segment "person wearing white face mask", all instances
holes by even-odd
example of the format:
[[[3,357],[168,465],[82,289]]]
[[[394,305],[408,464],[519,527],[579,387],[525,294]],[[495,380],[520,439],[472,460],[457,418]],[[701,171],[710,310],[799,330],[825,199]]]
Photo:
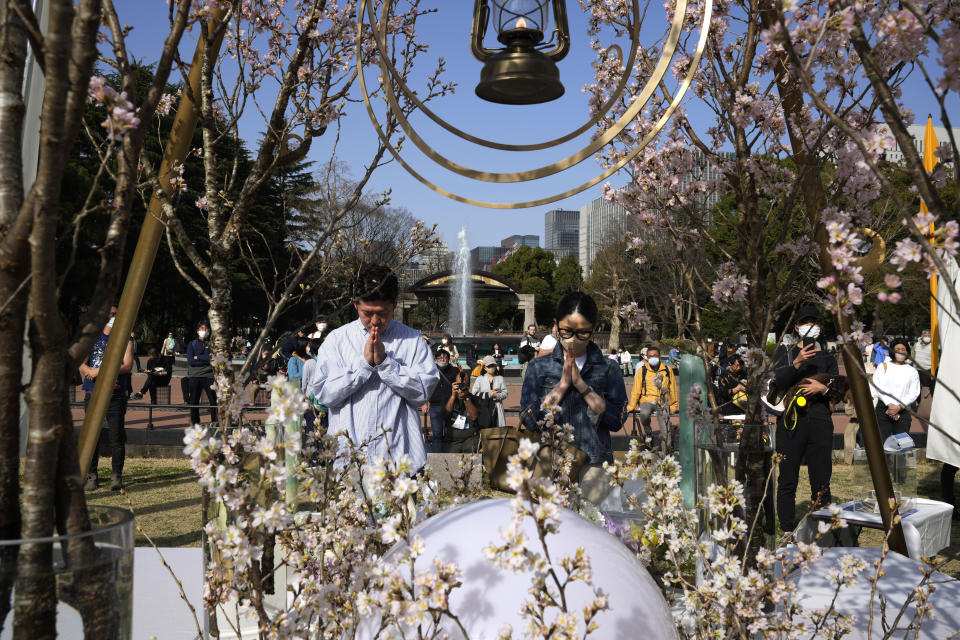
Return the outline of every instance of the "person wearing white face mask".
[[[308,339],[313,340],[322,339],[324,334],[328,328],[328,324],[325,318],[319,318],[315,323],[316,330],[308,335]]]
[[[783,392],[802,381],[806,404],[795,423],[787,423],[782,416],[777,422],[776,450],[782,457],[777,488],[777,509],[782,529],[786,532],[794,529],[795,505],[801,462],[805,460],[808,468],[811,491],[811,501],[819,508],[829,505],[832,500],[831,491],[833,424],[827,394],[830,387],[809,377],[815,374],[825,373],[833,377],[839,376],[836,358],[819,350],[816,342],[821,333],[821,318],[819,309],[805,303],[797,312],[796,332],[799,342],[792,346],[779,345],[773,357],[775,387]]]
[[[871,391],[876,401],[876,412],[879,430],[883,440],[893,434],[909,432],[911,414],[905,409],[916,400],[920,392],[920,382],[917,370],[908,364],[908,346],[905,339],[897,338],[891,344],[893,355],[892,361],[878,364],[871,383]]]
[[[206,323],[202,323],[198,326],[197,333],[198,338],[190,342],[187,348],[188,379],[189,387],[188,404],[193,405],[190,410],[190,417],[192,426],[200,423],[200,411],[198,406],[201,399],[201,394],[205,392],[211,406],[210,413],[211,422],[217,422],[216,397],[213,387],[214,374],[211,362],[211,351],[208,345],[209,329]]]
[[[926,387],[927,391],[926,397],[933,394],[935,385],[935,381],[932,375],[932,348],[931,333],[929,329],[924,329],[919,340],[914,345],[912,355],[913,364],[917,367],[921,386],[921,388]]]
[[[670,424],[669,414],[679,410],[679,391],[676,379],[671,368],[660,361],[660,349],[654,345],[645,348],[646,358],[636,373],[632,388],[630,400],[627,409],[629,413],[638,408],[638,417],[646,433],[651,433],[652,416],[656,413],[662,436]]]

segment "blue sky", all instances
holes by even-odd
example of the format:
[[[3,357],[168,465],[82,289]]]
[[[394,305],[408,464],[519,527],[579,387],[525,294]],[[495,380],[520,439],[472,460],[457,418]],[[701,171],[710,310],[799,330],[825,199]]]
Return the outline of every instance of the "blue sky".
[[[433,110],[456,126],[476,135],[504,142],[529,143],[553,138],[576,128],[587,119],[587,103],[581,87],[590,82],[592,54],[585,31],[587,27],[576,0],[568,1],[572,39],[571,53],[558,65],[567,94],[552,103],[530,106],[507,106],[488,103],[473,95],[482,65],[469,54],[472,0],[433,2],[441,12],[422,18],[419,36],[432,47],[420,60],[422,70],[430,69],[440,55],[447,60],[446,78],[458,82],[456,94],[432,103]],[[375,190],[392,189],[392,205],[404,207],[429,224],[436,223],[441,239],[454,246],[458,229],[465,224],[470,245],[499,244],[501,239],[513,234],[535,234],[543,236],[544,213],[551,208],[577,209],[600,195],[600,185],[563,201],[535,208],[503,211],[474,207],[456,202],[425,188],[396,163],[379,169],[371,183]],[[590,180],[601,168],[592,158],[557,176],[529,183],[502,185],[471,181],[439,168],[408,142],[403,153],[408,162],[429,179],[454,192],[478,200],[505,201],[530,200],[561,192]],[[572,153],[587,143],[587,135],[547,152],[512,153],[485,149],[458,140],[420,115],[411,121],[426,142],[456,162],[478,170],[511,171],[540,167]],[[156,61],[167,23],[168,4],[161,0],[117,0],[121,21],[134,27],[128,44],[133,55],[146,62]],[[354,105],[342,123],[338,158],[352,166],[357,175],[375,148],[376,135],[362,105]],[[647,37],[660,35],[665,25],[662,6],[652,2],[643,28]],[[923,101],[929,92],[919,85],[916,91],[905,91],[907,106],[913,108],[920,121],[931,108]],[[683,106],[698,129],[709,127],[709,114],[690,96]],[[323,163],[331,153],[332,135],[314,142],[309,158]],[[246,120],[242,132],[252,147],[261,128],[254,119]],[[195,40],[186,38],[181,48],[184,59],[192,57]],[[378,71],[370,68],[367,73],[368,84],[376,83]],[[623,181],[615,176],[610,180],[615,185]]]

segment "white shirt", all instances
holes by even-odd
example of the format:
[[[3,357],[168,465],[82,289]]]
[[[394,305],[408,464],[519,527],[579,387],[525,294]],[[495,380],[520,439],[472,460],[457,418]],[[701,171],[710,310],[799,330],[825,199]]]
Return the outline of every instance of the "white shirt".
[[[439,372],[426,342],[419,332],[394,319],[381,335],[386,355],[381,365],[371,366],[362,355],[369,333],[358,319],[331,332],[319,350],[311,387],[316,399],[330,409],[328,432],[350,438],[356,444],[367,443],[368,459],[396,457],[407,453],[411,458],[415,470],[427,462],[420,424],[419,408],[427,401],[439,381]]]
[[[915,368],[907,364],[896,364],[892,362],[886,362],[877,366],[872,379],[871,391],[875,399],[885,405],[894,404],[908,406],[916,400],[920,393],[919,375]]]
[[[931,354],[932,342],[927,342],[925,345],[922,340],[918,340],[915,344],[913,358],[916,365],[922,369],[928,370],[931,368],[932,360]]]
[[[625,350],[620,354],[620,360],[621,364],[630,364],[632,360],[632,357],[629,351]]]

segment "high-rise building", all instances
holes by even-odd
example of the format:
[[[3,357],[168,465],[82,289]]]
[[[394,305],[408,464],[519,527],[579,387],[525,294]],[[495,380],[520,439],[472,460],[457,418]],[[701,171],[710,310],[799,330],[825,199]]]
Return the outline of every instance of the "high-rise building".
[[[492,266],[506,253],[507,248],[500,246],[480,246],[470,249],[470,256],[471,268],[480,269],[487,271],[491,270]]]
[[[631,216],[625,208],[600,197],[580,209],[579,214],[579,246],[578,257],[585,276],[590,273],[590,267],[596,254],[605,247],[618,240],[623,240],[634,225]]]
[[[534,248],[539,247],[539,235],[513,235],[506,238],[501,241],[501,247],[510,248],[515,245],[522,246],[528,246]]]
[[[579,236],[580,212],[575,210],[567,210],[555,209],[545,213],[544,249],[552,252],[558,261],[567,255],[572,255],[579,260]]]

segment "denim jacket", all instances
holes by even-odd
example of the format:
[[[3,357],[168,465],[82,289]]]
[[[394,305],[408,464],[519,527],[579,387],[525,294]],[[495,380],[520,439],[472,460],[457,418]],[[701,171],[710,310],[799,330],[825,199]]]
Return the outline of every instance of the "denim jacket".
[[[586,361],[580,372],[582,379],[606,400],[606,408],[603,414],[594,413],[576,390],[571,388],[561,400],[559,422],[572,424],[574,430],[574,445],[588,454],[590,463],[613,462],[610,432],[617,431],[622,427],[622,411],[627,399],[624,381],[620,367],[617,363],[605,357],[601,350],[592,342],[587,345]],[[529,413],[525,422],[526,428],[536,431],[540,429],[536,422],[541,416],[539,409],[544,398],[559,381],[562,375],[563,361],[563,348],[558,344],[551,355],[536,358],[529,363],[522,387],[521,405],[524,409],[532,404],[535,410]]]

